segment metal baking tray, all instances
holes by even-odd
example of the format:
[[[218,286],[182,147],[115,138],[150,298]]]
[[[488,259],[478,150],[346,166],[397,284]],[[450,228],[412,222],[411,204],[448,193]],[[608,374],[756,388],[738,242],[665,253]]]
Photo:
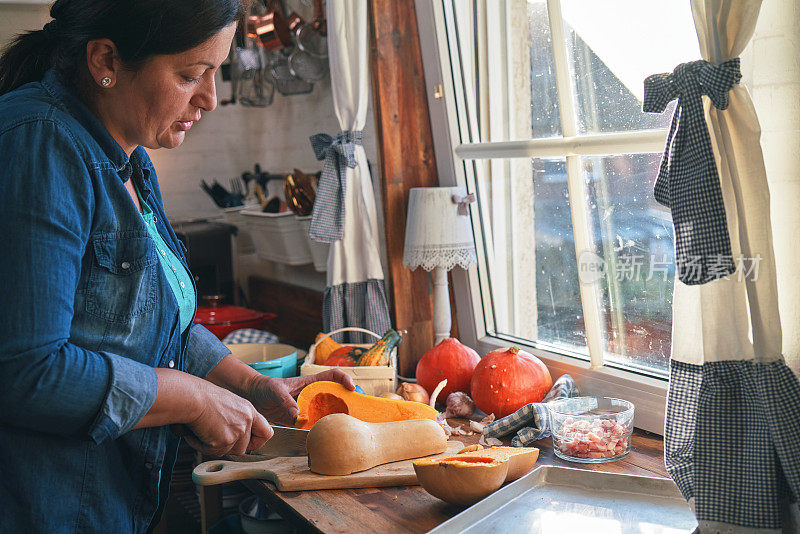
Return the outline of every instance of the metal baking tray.
[[[635,534],[675,534],[692,533],[697,526],[697,521],[673,481],[669,479],[602,472],[555,466],[541,466],[527,475],[501,489],[433,529],[430,533],[495,533],[558,534],[573,533]]]

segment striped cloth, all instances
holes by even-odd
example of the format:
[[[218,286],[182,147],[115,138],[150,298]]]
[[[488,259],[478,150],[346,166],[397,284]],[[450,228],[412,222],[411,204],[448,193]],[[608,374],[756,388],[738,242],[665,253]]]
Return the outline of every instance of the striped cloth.
[[[323,298],[323,331],[328,332],[349,326],[358,326],[369,330],[378,334],[382,334],[391,328],[391,321],[389,315],[383,280],[372,279],[363,282],[347,283],[326,287]],[[342,343],[374,343],[375,339],[367,334],[356,332],[342,332],[334,335],[335,341]]]
[[[345,201],[347,168],[355,168],[357,164],[355,157],[355,146],[362,144],[362,131],[341,131],[334,137],[322,133],[313,135],[310,139],[317,160],[324,160],[323,167],[315,199],[309,233],[309,237],[318,242],[331,243],[342,239],[345,214]]]
[[[784,362],[722,361],[695,365],[672,360],[671,365],[664,440],[666,469],[686,499],[692,504],[702,533],[777,533],[800,532],[798,501],[800,494],[800,383]]]
[[[516,431],[516,435],[512,440],[512,445],[516,447],[526,446],[537,440],[545,438],[551,435],[549,413],[545,403],[562,398],[578,396],[579,392],[574,380],[569,374],[565,374],[558,378],[546,396],[538,403],[529,403],[510,415],[486,425],[483,433],[485,437],[501,437]]]
[[[724,110],[729,106],[728,92],[741,78],[739,59],[735,58],[717,66],[702,60],[678,65],[672,73],[651,75],[644,82],[643,112],[662,113],[672,99],[678,99],[654,191],[655,200],[670,208],[675,232],[675,251],[677,275],[680,281],[688,285],[698,285],[732,274],[735,269],[728,232],[722,193],[707,125],[705,121],[702,96],[706,94],[717,109]]]
[[[225,344],[256,343],[278,343],[279,339],[276,335],[266,331],[248,328],[236,330],[226,335],[222,341]]]

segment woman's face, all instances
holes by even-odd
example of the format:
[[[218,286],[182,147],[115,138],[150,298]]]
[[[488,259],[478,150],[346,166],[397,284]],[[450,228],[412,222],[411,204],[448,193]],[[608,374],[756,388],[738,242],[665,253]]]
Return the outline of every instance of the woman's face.
[[[202,111],[212,111],[217,104],[214,74],[227,56],[236,27],[234,23],[223,29],[207,41],[187,51],[172,55],[157,55],[150,59],[137,71],[119,70],[113,86],[108,89],[101,89],[101,98],[107,102],[100,111],[101,117],[112,135],[129,155],[139,145],[149,148],[174,148],[182,143],[186,133],[201,116]]]

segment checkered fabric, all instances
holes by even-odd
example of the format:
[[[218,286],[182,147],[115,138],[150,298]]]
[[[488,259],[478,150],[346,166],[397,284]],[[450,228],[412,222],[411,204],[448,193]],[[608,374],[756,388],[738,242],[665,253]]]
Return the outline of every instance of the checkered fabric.
[[[686,499],[693,502],[701,533],[754,531],[759,528],[770,532],[787,532],[782,517],[788,517],[789,507],[796,509],[800,488],[800,383],[784,362],[724,361],[694,365],[672,360],[665,427],[665,462],[668,471]]]
[[[372,279],[362,282],[341,284],[334,286],[326,287],[323,298],[323,331],[328,332],[348,326],[355,326],[367,329],[381,335],[391,328],[391,323],[389,315],[383,280]],[[333,336],[338,343],[374,343],[375,339],[371,336],[358,332],[344,332]]]
[[[278,337],[270,332],[254,329],[239,329],[228,334],[222,341],[226,344],[253,343],[278,343],[279,341]]]
[[[678,99],[654,191],[655,200],[664,205],[670,207],[675,231],[675,250],[677,273],[680,280],[687,285],[698,285],[732,274],[735,269],[727,226],[722,193],[710,138],[704,116],[702,95],[707,95],[716,108],[723,110],[729,106],[728,92],[741,78],[738,57],[717,66],[702,60],[678,65],[672,73],[651,75],[644,82],[643,111],[661,113],[672,99]]]
[[[340,131],[335,137],[325,134],[314,134],[310,139],[312,147],[318,160],[324,160],[321,176],[317,191],[313,209],[312,219],[309,230],[309,236],[316,241],[328,243],[334,242],[342,239],[345,212],[346,174],[347,168],[355,168],[357,164],[355,157],[355,146],[362,143],[362,131]]]
[[[550,401],[568,397],[578,396],[578,389],[573,378],[569,374],[564,374],[556,381],[546,396],[538,403],[529,403],[510,415],[491,423],[484,428],[484,437],[500,437],[516,431],[517,435],[512,440],[512,445],[521,447],[550,435],[549,413],[545,403]]]

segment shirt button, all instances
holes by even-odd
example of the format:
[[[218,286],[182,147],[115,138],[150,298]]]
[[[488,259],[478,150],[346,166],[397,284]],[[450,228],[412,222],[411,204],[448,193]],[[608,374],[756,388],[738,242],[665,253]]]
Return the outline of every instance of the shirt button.
[[[168,365],[170,368],[174,368],[175,367],[175,363],[174,360],[170,360],[168,363]]]
[[[184,282],[180,282],[180,287],[182,288],[186,287],[185,286]]]
[[[177,270],[174,266],[170,266],[173,271],[176,272]]]
[[[160,253],[165,256],[166,254],[164,250],[162,249],[161,248]]]
[[[157,219],[154,215],[153,218],[153,222],[157,222]]]
[[[123,269],[129,269],[130,267],[130,263],[126,261],[124,262],[122,262],[121,267]]]

